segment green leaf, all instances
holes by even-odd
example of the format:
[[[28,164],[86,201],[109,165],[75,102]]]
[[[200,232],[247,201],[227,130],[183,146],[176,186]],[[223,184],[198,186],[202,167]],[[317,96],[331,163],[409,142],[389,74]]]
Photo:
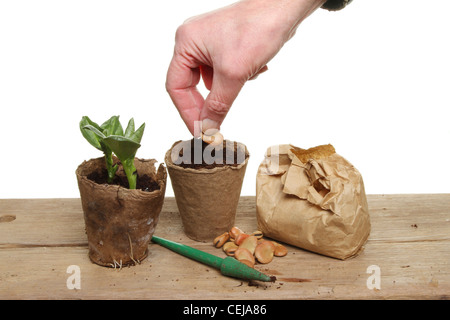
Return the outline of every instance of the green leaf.
[[[106,121],[101,125],[102,131],[105,135],[106,136],[114,135],[123,136],[123,129],[119,120],[119,116],[112,116],[111,118]]]
[[[98,135],[97,135],[91,130],[87,128],[84,127],[89,126],[90,126],[97,129],[97,130],[101,130],[100,126],[96,123],[90,120],[88,116],[83,116],[79,124],[80,129],[82,134],[89,143],[97,149],[102,151],[102,148],[99,139]]]
[[[143,123],[129,138],[134,141],[138,143],[140,143],[144,132],[145,127],[145,123]]]
[[[125,137],[130,139],[138,143],[141,141],[145,127],[145,123],[143,123],[135,132],[135,125],[134,120],[132,117],[129,121],[128,125],[125,132]]]
[[[108,181],[112,181],[117,169],[117,165],[113,166],[112,152],[118,157],[122,164],[128,179],[130,189],[136,188],[136,182],[137,174],[134,165],[134,159],[142,138],[145,127],[145,122],[136,130],[133,117],[130,119],[124,134],[122,125],[120,123],[119,116],[113,116],[100,126],[85,116],[80,123],[80,129],[87,140],[96,148],[104,152],[108,174]]]
[[[97,139],[101,145],[101,140],[104,140],[106,137],[100,130],[95,127],[91,125],[86,125],[82,128],[92,131],[97,137]]]
[[[112,152],[110,148],[102,141],[106,138],[102,131],[103,129],[94,122],[87,117],[83,117],[80,123],[80,127],[81,131],[88,141],[95,147],[103,152],[105,157],[106,167],[108,174],[108,183],[111,183],[117,170],[117,166],[113,166],[112,156]]]
[[[135,119],[131,118],[128,123],[127,128],[126,128],[124,136],[127,138],[131,138],[129,137],[134,133],[135,129],[135,125],[134,120]]]
[[[106,137],[103,141],[121,161],[122,163],[128,159],[134,159],[136,153],[138,149],[141,145],[133,140],[120,136],[113,135]]]
[[[136,180],[137,178],[136,169],[134,165],[134,159],[137,151],[140,146],[140,144],[132,140],[122,136],[112,135],[114,136],[109,136],[103,139],[103,143],[109,147],[115,154],[118,157],[122,164],[128,180],[130,189],[136,189]]]

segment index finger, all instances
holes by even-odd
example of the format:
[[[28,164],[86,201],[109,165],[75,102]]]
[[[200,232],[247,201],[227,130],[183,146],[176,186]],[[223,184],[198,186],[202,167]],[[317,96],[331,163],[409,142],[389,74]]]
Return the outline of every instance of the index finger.
[[[204,103],[204,99],[203,97],[196,87],[200,80],[200,72],[199,65],[194,62],[185,60],[182,56],[177,53],[175,53],[169,66],[166,79],[166,89],[169,94],[181,117],[193,136],[195,131],[194,125],[195,121],[199,121],[200,113]]]

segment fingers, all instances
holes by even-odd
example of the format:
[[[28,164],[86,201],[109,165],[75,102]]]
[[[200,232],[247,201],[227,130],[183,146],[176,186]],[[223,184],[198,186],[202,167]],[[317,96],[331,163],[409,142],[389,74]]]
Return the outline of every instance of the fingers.
[[[217,72],[215,72],[212,80],[211,89],[205,101],[200,113],[200,120],[205,120],[206,118],[209,122],[208,129],[214,128],[219,130],[221,122],[222,123],[243,86],[246,81],[236,77]]]
[[[202,125],[203,130],[212,128],[219,129],[221,124],[225,118],[238,94],[247,80],[245,75],[228,73],[218,73],[213,78],[213,69],[210,67],[202,67],[202,77],[204,80],[205,85],[210,91],[210,93],[206,99],[200,114],[200,120],[203,120]],[[251,77],[248,80],[252,80],[257,79],[258,75],[268,70],[267,65],[264,65]]]
[[[212,85],[213,73],[213,68],[209,66],[205,65],[201,65],[200,68],[201,75],[206,88],[209,90],[211,90]]]
[[[268,69],[267,65],[264,65],[256,74],[249,78],[249,80],[254,80],[262,73],[266,72]]]
[[[219,129],[234,101],[237,97],[245,82],[239,77],[218,73],[213,76],[213,70],[211,67],[202,65],[192,69],[189,65],[184,64],[179,57],[174,56],[168,71],[166,83],[166,88],[174,104],[179,112],[189,131],[194,135],[196,131],[195,124],[196,121],[203,121],[202,126],[202,131],[210,129]],[[210,92],[205,100],[196,87],[200,80],[200,74],[203,79],[205,86]],[[267,66],[263,66],[250,80],[254,79],[261,73],[267,71]]]
[[[194,127],[200,125],[197,121],[202,121],[206,119],[210,121],[206,126],[204,124],[202,129],[215,129],[219,130],[221,125],[244,84],[248,80],[254,79],[260,74],[267,70],[266,64],[250,77],[245,72],[245,68],[228,67],[219,69],[197,62],[191,55],[183,55],[180,50],[176,50],[168,69],[166,81],[166,88],[181,117],[192,135],[197,136],[200,132],[199,128]],[[206,88],[211,91],[205,100],[196,88],[202,76]]]
[[[178,54],[175,53],[168,70],[166,81],[166,89],[169,94],[181,117],[193,136],[195,131],[194,123],[199,120],[201,110],[204,104],[204,99],[196,87],[200,79],[200,70],[194,63],[185,61],[185,59]]]

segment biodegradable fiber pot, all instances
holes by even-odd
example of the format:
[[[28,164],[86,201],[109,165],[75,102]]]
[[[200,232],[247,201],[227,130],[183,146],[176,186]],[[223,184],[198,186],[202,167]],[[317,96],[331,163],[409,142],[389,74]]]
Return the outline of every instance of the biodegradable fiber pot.
[[[236,155],[240,151],[245,157],[242,162],[229,165],[224,161],[222,165],[215,165],[184,167],[173,162],[177,162],[177,153],[181,143],[190,143],[195,140],[188,141],[178,141],[166,152],[165,161],[168,170],[185,234],[193,240],[206,242],[211,241],[220,234],[230,230],[234,224],[244,176],[249,157],[248,151],[245,145],[225,140],[224,146],[232,146],[227,148],[229,153],[231,148]]]
[[[76,172],[84,216],[89,248],[89,256],[92,262],[102,266],[119,267],[138,264],[148,256],[148,246],[157,224],[164,200],[167,174],[163,164],[156,170],[155,164],[157,160],[135,159],[135,166],[139,177],[145,175],[149,176],[158,184],[159,189],[151,191],[144,191],[140,189],[130,189],[114,184],[99,184],[87,177],[100,173],[105,170],[105,161],[103,157],[85,161],[77,168]],[[124,174],[119,167],[117,175]]]

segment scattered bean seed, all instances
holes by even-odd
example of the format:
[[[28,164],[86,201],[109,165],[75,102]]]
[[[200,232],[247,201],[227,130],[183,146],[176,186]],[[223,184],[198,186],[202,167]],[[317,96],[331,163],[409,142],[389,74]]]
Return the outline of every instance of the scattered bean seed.
[[[241,261],[239,262],[243,263],[248,266],[252,268],[254,268],[254,262],[250,261],[251,260],[242,259],[238,261]]]
[[[245,238],[239,246],[239,248],[245,248],[249,250],[252,254],[254,254],[257,243],[258,240],[256,236],[249,236]]]
[[[240,261],[243,260],[247,260],[253,262],[254,265],[255,261],[255,258],[251,252],[248,249],[244,248],[238,248],[235,252],[235,253],[234,257],[238,260]]]
[[[255,250],[255,256],[259,263],[266,264],[272,261],[274,254],[275,249],[275,245],[270,241],[266,241],[268,240],[262,242],[258,245],[257,246]]]
[[[229,241],[224,244],[223,247],[222,246],[224,252],[229,256],[234,256],[236,249],[237,251],[238,246],[233,242]]]
[[[239,228],[235,226],[231,228],[229,232],[232,239],[236,239],[239,234],[244,232]]]
[[[239,246],[245,239],[249,237],[249,235],[244,233],[240,233],[235,239],[235,244]]]
[[[263,237],[263,233],[260,231],[255,231],[251,234],[254,236],[258,239],[261,239]]]
[[[263,239],[263,234],[260,230],[255,231],[251,234],[247,234],[235,225],[230,230],[215,238],[213,242],[214,246],[218,248],[222,247],[223,251],[229,256],[233,256],[236,259],[253,268],[257,260],[261,264],[266,264],[272,261],[274,256],[281,257],[286,256],[288,252],[287,248],[283,245],[274,241]]]
[[[260,239],[258,239],[257,244],[259,244],[265,241],[268,241],[266,239],[262,238]]]
[[[213,243],[216,248],[220,248],[221,247],[228,241],[230,237],[228,232],[226,232],[221,235],[215,238],[213,242]]]
[[[271,242],[274,243],[275,247],[274,254],[274,256],[281,257],[286,256],[288,252],[287,248],[285,246],[274,241]]]

